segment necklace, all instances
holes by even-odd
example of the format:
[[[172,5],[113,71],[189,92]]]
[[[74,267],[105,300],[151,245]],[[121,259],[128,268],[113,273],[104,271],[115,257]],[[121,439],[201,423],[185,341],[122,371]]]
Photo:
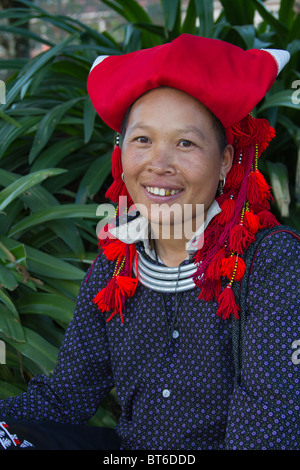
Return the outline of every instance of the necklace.
[[[173,293],[194,289],[195,285],[192,277],[197,268],[193,262],[182,266],[175,267],[158,266],[150,263],[140,252],[138,256],[139,280],[140,282],[147,287],[158,292]],[[156,250],[155,249],[156,260],[158,261]]]

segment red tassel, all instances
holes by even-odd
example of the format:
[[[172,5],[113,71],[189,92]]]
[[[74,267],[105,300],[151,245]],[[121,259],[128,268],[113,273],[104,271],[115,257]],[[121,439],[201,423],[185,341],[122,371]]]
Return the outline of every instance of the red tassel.
[[[229,243],[229,247],[231,251],[240,255],[244,252],[244,250],[248,248],[250,244],[254,242],[255,238],[255,236],[245,228],[243,224],[239,224],[232,228]]]
[[[99,248],[103,248],[105,246],[113,240],[115,240],[115,237],[108,231],[112,228],[114,228],[114,225],[112,224],[105,224],[107,225],[103,226],[99,232],[98,237],[98,246]]]
[[[205,275],[208,279],[215,281],[219,279],[220,279],[220,270],[223,258],[224,258],[225,254],[225,247],[222,247],[214,256],[211,261],[208,265]]]
[[[241,163],[237,163],[232,166],[232,167],[226,178],[226,185],[231,188],[235,189],[239,188],[243,180],[245,172],[244,169],[243,165]]]
[[[125,255],[126,249],[126,244],[123,242],[117,239],[116,239],[111,242],[113,243],[109,243],[102,248],[105,255],[108,260],[114,260],[118,258],[118,257],[122,257],[122,259]]]
[[[118,145],[115,145],[112,156],[112,170],[113,182],[106,192],[105,196],[112,201],[116,203],[118,202],[118,199],[124,189],[124,183],[122,180],[122,173],[123,171],[122,166],[121,155],[121,151]]]
[[[116,280],[114,276],[113,278],[111,278],[106,287],[105,287],[100,291],[97,294],[94,298],[93,301],[98,307],[102,312],[108,311],[113,308],[115,307],[114,300],[114,294],[116,287]]]
[[[213,281],[209,279],[205,279],[202,286],[201,287],[200,293],[198,297],[200,300],[211,301],[215,299],[219,296],[221,289],[222,283],[220,279],[216,281]]]
[[[252,204],[255,206],[259,205],[261,201],[259,188],[255,176],[255,172],[251,172],[249,175],[248,179],[247,192],[247,200]]]
[[[244,261],[241,257],[233,255],[222,260],[220,272],[222,276],[226,277],[230,280],[232,279],[234,274],[234,281],[239,281],[243,278],[246,268],[245,262]]]
[[[272,213],[267,210],[263,210],[258,213],[257,214],[260,224],[262,228],[272,228],[272,227],[280,225],[280,224]]]
[[[261,225],[258,217],[251,211],[245,211],[244,220],[245,227],[251,232],[251,233],[256,234],[261,227]]]
[[[219,307],[217,311],[217,315],[223,319],[227,319],[233,314],[235,319],[239,319],[239,311],[241,310],[239,306],[236,304],[234,295],[230,284],[228,284],[218,297]]]
[[[118,275],[117,277],[116,275],[116,280],[117,284],[120,289],[121,292],[124,296],[129,297],[133,296],[135,292],[137,286],[138,280],[137,278],[133,278],[126,276],[122,275]]]
[[[268,199],[270,196],[270,187],[267,183],[264,177],[260,171],[259,170],[255,170],[254,174],[259,190],[261,198],[262,199]]]
[[[218,216],[218,222],[222,225],[224,225],[228,223],[233,218],[235,207],[235,201],[230,198],[226,200],[220,205],[222,211]]]

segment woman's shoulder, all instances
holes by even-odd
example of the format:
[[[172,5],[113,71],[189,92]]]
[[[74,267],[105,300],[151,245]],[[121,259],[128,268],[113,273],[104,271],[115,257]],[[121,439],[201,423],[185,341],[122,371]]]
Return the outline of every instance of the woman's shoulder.
[[[98,285],[106,282],[112,277],[114,268],[114,263],[106,258],[104,254],[101,251],[97,254],[95,254],[95,257],[91,265],[87,270],[85,276],[83,280],[83,284],[87,284],[91,285],[95,283]]]
[[[247,256],[248,260],[252,263],[253,267],[255,263],[266,263],[267,265],[273,262],[282,262],[284,265],[286,261],[299,259],[300,243],[300,233],[294,228],[284,225],[280,225],[273,228],[260,231],[257,235],[255,241],[248,251]]]

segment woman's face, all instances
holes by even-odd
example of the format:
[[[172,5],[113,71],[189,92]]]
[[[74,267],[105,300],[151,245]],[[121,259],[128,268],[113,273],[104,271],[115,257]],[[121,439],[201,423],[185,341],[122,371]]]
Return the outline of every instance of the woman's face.
[[[233,150],[231,146],[227,146],[225,151],[221,154],[216,132],[212,118],[207,109],[197,100],[183,92],[170,88],[158,88],[147,93],[137,100],[130,111],[122,146],[122,161],[125,184],[132,199],[140,211],[154,224],[163,224],[165,219],[157,207],[162,204],[167,204],[167,208],[174,204],[183,209],[185,205],[189,205],[189,213],[194,218],[196,214],[196,205],[202,204],[205,214],[215,198],[219,181],[224,179],[232,164]],[[182,218],[177,212],[173,218],[173,223],[181,222]]]

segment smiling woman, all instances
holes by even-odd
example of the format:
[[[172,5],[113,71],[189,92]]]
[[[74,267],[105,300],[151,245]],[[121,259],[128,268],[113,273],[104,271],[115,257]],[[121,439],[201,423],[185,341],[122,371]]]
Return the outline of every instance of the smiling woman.
[[[184,224],[190,223],[188,215],[193,218],[195,230],[199,229],[199,221],[195,221],[197,214],[197,205],[202,205],[205,217],[216,196],[219,181],[224,181],[231,167],[233,158],[233,147],[228,144],[221,154],[216,133],[210,114],[198,100],[181,91],[164,87],[148,92],[135,102],[128,117],[127,127],[122,146],[122,163],[124,174],[124,181],[131,198],[144,216],[150,215],[152,234],[157,241],[156,246],[158,254],[166,266],[177,266],[187,258],[186,246],[187,240],[184,236]],[[160,209],[161,204],[177,205],[172,218],[166,217]],[[161,235],[160,225],[171,224],[170,235],[167,239]]]
[[[275,134],[266,120],[252,118],[251,111],[269,90],[290,55],[286,51],[244,50],[222,41],[183,34],[170,43],[120,56],[97,58],[88,77],[88,91],[95,109],[106,124],[117,133],[112,159],[113,183],[105,195],[117,205],[115,220],[99,233],[99,254],[83,281],[73,318],[67,331],[55,370],[51,377],[35,377],[23,395],[0,402],[0,413],[6,423],[13,419],[26,419],[29,436],[40,436],[44,421],[51,421],[47,447],[137,450],[272,449],[300,449],[300,434],[298,389],[299,365],[293,350],[300,336],[298,307],[299,235],[288,227],[281,227],[270,211],[270,188],[258,168],[258,159]],[[115,388],[122,412],[115,436],[99,429],[84,435],[84,428],[63,428],[61,423],[75,425],[87,423],[111,388]],[[189,223],[194,227],[190,235],[184,230]],[[121,132],[123,137],[121,147],[117,144]],[[88,436],[85,444],[77,436]]]

